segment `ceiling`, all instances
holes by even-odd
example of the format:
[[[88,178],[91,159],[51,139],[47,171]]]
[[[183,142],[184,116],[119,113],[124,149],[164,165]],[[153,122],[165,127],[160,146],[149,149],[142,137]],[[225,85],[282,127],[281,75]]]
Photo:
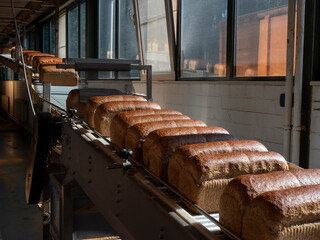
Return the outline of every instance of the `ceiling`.
[[[32,22],[38,17],[50,9],[54,9],[58,1],[52,0],[13,0],[18,27],[21,33],[25,27]],[[7,44],[10,41],[14,41],[15,37],[15,28],[11,6],[11,0],[0,0],[0,44],[3,45]]]

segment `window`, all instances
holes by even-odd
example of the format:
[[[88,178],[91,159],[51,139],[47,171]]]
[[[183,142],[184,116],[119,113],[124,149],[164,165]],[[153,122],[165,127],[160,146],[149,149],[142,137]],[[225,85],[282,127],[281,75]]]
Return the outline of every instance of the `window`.
[[[152,71],[155,73],[169,73],[173,71],[172,66],[172,59],[170,55],[169,46],[169,42],[166,13],[165,1],[153,0],[138,0],[139,22],[140,26],[141,42],[143,54],[144,62],[145,64],[152,65]]]
[[[86,56],[86,2],[81,2],[72,8],[68,9],[68,16],[67,14],[68,22],[68,57],[71,58],[85,58]]]
[[[115,57],[115,4],[116,0],[100,0],[99,3],[99,51],[98,56],[99,58],[110,59],[114,59]]]
[[[27,49],[34,50],[35,50],[35,31],[34,29],[30,31],[29,32],[27,35],[27,43],[26,45]]]
[[[138,59],[138,52],[136,34],[136,30],[134,24],[134,9],[132,0],[99,0],[99,22],[98,49],[99,47],[98,56],[99,58],[108,59],[124,59],[133,60]],[[127,73],[123,72],[116,73],[110,72],[100,72],[98,77],[104,79],[111,78],[126,78],[139,77],[139,71],[132,71]]]
[[[179,20],[178,29],[179,38],[178,45],[178,77],[181,79],[228,77],[228,79],[233,79],[239,77],[255,77],[259,76],[268,77],[278,77],[285,76],[286,72],[286,52],[288,0],[270,0],[266,1],[254,0],[239,0],[235,1],[225,0],[203,0],[199,1],[185,0],[179,0],[178,16]]]
[[[223,0],[205,0],[199,1],[187,0],[183,0],[181,7],[181,38],[180,47],[181,51],[180,56],[180,75],[182,78],[195,77],[226,76],[226,44],[227,22],[227,1]]]
[[[55,21],[56,20],[52,19],[47,21],[42,25],[42,50],[44,53],[55,54]]]
[[[236,76],[284,76],[286,73],[287,19],[288,9],[288,0],[261,1],[257,0],[238,0],[236,8],[236,17],[235,62]]]

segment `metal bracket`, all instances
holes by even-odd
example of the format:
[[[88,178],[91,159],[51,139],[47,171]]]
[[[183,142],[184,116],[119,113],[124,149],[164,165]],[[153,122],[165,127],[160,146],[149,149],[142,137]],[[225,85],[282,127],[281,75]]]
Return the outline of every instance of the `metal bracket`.
[[[111,165],[107,167],[108,170],[117,169],[121,169],[121,167],[124,171],[124,172],[132,168],[133,167],[138,167],[138,165],[133,164],[128,160],[131,155],[132,157],[132,153],[133,153],[131,149],[123,149],[120,151],[120,155],[124,161],[122,164],[116,164],[116,163]]]

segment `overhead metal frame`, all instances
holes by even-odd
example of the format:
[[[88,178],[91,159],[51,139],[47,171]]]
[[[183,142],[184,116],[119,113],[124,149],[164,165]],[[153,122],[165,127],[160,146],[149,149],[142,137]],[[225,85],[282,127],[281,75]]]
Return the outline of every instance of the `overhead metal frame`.
[[[133,70],[146,71],[146,96],[147,100],[152,101],[152,65],[141,65],[139,60],[133,60],[111,59],[78,59],[72,58],[70,59],[66,59],[63,61],[68,63],[64,64],[57,64],[57,68],[66,69],[74,69],[77,71],[129,71]]]

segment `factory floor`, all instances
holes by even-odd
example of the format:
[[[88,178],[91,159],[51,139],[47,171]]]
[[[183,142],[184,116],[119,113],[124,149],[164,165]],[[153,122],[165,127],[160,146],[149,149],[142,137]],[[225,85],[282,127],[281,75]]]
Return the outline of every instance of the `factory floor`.
[[[0,240],[35,240],[42,239],[42,219],[40,211],[36,205],[27,205],[25,199],[25,176],[27,168],[31,135],[16,124],[0,113]]]

